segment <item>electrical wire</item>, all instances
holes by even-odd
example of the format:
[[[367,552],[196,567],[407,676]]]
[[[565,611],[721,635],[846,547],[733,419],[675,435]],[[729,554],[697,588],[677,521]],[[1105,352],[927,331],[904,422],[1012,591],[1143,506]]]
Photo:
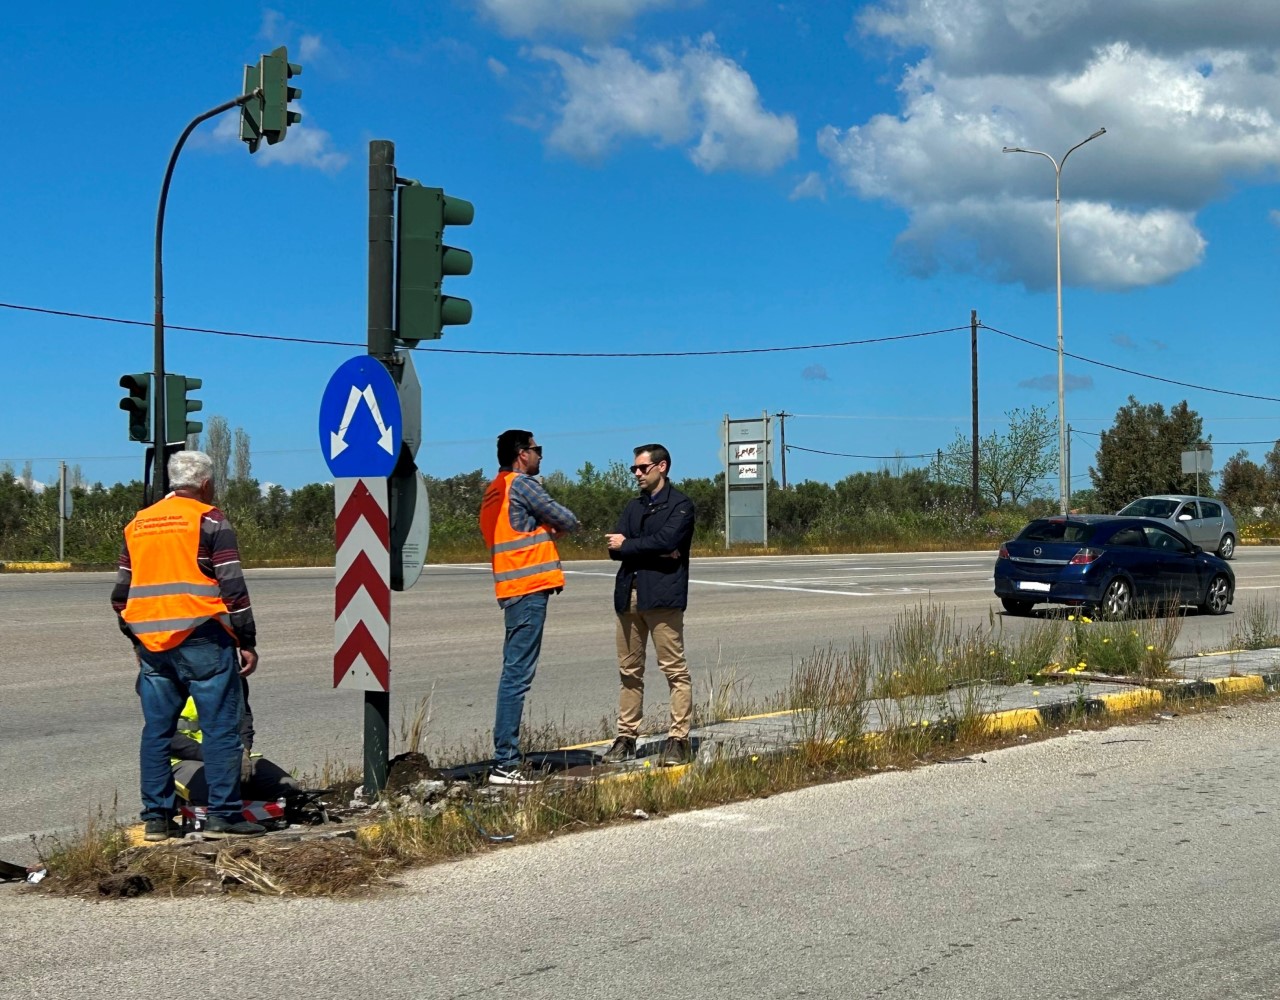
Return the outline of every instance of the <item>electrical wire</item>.
[[[416,346],[410,349],[436,353],[506,357],[584,358],[607,358],[628,359],[643,358],[732,356],[821,350],[922,338],[971,329],[969,325],[920,332],[816,344],[696,351],[590,352],[509,351]],[[366,347],[365,343],[264,334],[167,324],[166,329],[248,339],[330,346]],[[33,313],[126,325],[151,327],[152,322],[0,302],[0,307]]]
[[[920,458],[933,458],[935,453],[915,454],[875,455],[868,455],[845,453],[808,448],[789,444],[784,447],[786,451],[798,451],[838,457],[845,457],[862,459],[885,460]]]
[[[1087,357],[1064,351],[1064,356],[1083,362],[1134,376],[1191,389],[1242,398],[1273,402],[1280,402],[1280,398],[1216,388],[1162,377],[1095,360]],[[979,326],[999,335],[1043,350],[1056,352],[1056,348],[980,323]]]

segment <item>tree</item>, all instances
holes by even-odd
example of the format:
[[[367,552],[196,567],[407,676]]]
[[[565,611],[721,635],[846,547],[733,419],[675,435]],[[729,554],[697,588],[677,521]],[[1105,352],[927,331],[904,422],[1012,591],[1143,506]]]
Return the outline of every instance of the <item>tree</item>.
[[[1242,449],[1224,463],[1219,493],[1226,504],[1237,514],[1255,507],[1264,507],[1269,504],[1271,491],[1266,469],[1247,458],[1247,452]]]
[[[228,476],[231,452],[231,435],[227,420],[219,415],[212,415],[209,420],[205,434],[204,451],[212,458],[216,495],[221,497],[229,480]]]
[[[1276,440],[1274,447],[1266,455],[1264,459],[1268,489],[1267,506],[1280,508],[1280,440]]]
[[[1141,404],[1131,395],[1127,403],[1118,410],[1113,427],[1101,432],[1096,467],[1090,467],[1090,476],[1104,511],[1115,511],[1134,499],[1146,495],[1167,493],[1178,494],[1192,493],[1196,486],[1196,473],[1181,473],[1181,452],[1209,448],[1209,442],[1202,436],[1202,418],[1183,401],[1175,405],[1166,413],[1162,404]]]
[[[234,448],[231,478],[238,481],[246,481],[251,479],[250,437],[242,428],[237,427],[234,432]]]
[[[1049,491],[1046,478],[1059,464],[1056,451],[1057,421],[1049,416],[1048,407],[1033,407],[1027,411],[1016,408],[1007,412],[1008,428],[1004,434],[996,430],[978,442],[978,482],[980,495],[993,507],[1000,508],[1007,502],[1016,505]],[[956,487],[972,487],[972,440],[959,431],[956,438],[946,450],[940,453],[933,465],[932,474],[937,481]]]

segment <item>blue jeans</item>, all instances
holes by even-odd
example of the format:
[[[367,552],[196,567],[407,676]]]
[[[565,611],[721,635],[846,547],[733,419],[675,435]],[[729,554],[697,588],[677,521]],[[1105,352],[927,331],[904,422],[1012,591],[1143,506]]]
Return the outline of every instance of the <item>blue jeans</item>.
[[[141,664],[136,686],[144,718],[140,749],[142,820],[168,818],[174,814],[175,790],[168,749],[187,696],[194,699],[200,722],[210,813],[234,822],[243,819],[239,777],[242,748],[238,730],[242,703],[235,644],[217,623],[208,623],[175,648],[160,653],[140,648]]]
[[[526,695],[534,678],[539,657],[550,592],[544,591],[523,596],[504,608],[505,636],[502,673],[498,689],[494,736],[496,766],[504,768],[515,767],[519,762],[519,727]]]

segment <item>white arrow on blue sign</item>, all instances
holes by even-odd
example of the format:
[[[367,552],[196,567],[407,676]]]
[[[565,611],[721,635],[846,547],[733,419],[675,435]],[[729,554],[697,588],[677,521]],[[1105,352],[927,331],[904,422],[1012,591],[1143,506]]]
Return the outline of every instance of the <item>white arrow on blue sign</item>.
[[[402,443],[402,417],[396,385],[384,366],[370,355],[361,355],[342,364],[330,379],[322,397],[319,416],[319,434],[322,451],[330,471],[336,477],[374,477],[389,476],[396,465]]]

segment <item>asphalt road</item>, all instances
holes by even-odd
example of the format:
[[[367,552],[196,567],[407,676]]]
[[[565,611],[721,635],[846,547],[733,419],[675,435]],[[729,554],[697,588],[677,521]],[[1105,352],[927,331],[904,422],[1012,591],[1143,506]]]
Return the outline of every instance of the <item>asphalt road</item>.
[[[409,874],[399,889],[358,902],[200,899],[101,903],[48,899],[0,887],[0,995],[38,1000],[146,1000],[185,988],[296,1000],[484,998],[791,998],[1143,1000],[1274,1000],[1280,969],[1274,887],[1280,879],[1280,782],[1280,704],[1271,702],[1063,738],[945,764],[519,846]]]
[[[108,602],[110,574],[0,574],[0,790],[0,858],[27,854],[27,834],[75,825],[98,806],[118,815],[136,815],[139,712],[133,686],[136,667],[127,641],[118,634]],[[992,553],[985,552],[695,559],[686,628],[688,653],[699,701],[715,689],[732,691],[740,705],[784,690],[793,666],[817,645],[844,644],[865,632],[880,637],[903,609],[930,598],[954,610],[962,621],[982,622],[999,609],[991,590]],[[261,666],[251,685],[260,749],[285,766],[317,774],[327,761],[361,761],[362,695],[332,690],[332,569],[252,570],[248,576],[260,633]],[[392,599],[392,737],[421,698],[431,698],[427,748],[474,748],[476,757],[486,757],[501,653],[501,621],[485,565],[429,566],[417,587]],[[569,562],[567,590],[552,601],[540,669],[526,707],[532,727],[555,726],[561,735],[602,734],[617,709],[611,562]],[[1280,588],[1280,549],[1241,549],[1235,563],[1241,600]],[[1188,615],[1180,644],[1186,650],[1221,647],[1232,627],[1232,616],[1215,618]],[[665,687],[659,676],[647,709],[655,730],[665,723]],[[1005,629],[1026,629],[1028,620],[1003,617]]]

